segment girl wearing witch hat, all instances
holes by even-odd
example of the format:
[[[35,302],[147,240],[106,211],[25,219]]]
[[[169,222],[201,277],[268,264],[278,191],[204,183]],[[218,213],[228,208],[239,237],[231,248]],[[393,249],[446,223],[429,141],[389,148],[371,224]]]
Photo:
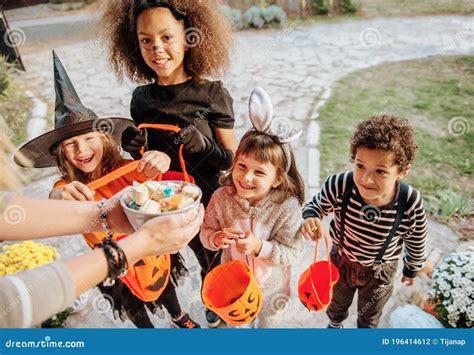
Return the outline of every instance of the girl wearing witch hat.
[[[115,180],[105,186],[94,191],[89,188],[87,184],[130,162],[129,160],[123,159],[117,142],[125,129],[134,123],[128,119],[115,117],[107,118],[100,118],[91,110],[85,107],[81,102],[62,64],[53,50],[54,72],[56,97],[55,114],[55,129],[42,135],[23,145],[15,156],[15,163],[25,167],[22,155],[29,159],[32,166],[37,168],[57,166],[62,178],[55,183],[49,198],[69,200],[100,200],[111,197],[135,181],[142,182],[153,179],[169,169],[170,159],[166,154],[156,151],[147,151],[141,160],[136,171]],[[153,328],[145,307],[146,305],[153,313],[160,304],[156,302],[145,302],[138,298],[126,285],[127,275],[120,281],[111,286],[99,285],[99,288],[114,308],[114,315],[119,314],[123,321],[127,316],[139,328]],[[100,243],[109,235],[105,232],[93,232],[84,234],[85,240],[91,248]],[[151,257],[155,259],[141,259],[140,265],[156,261],[159,257]],[[167,267],[169,276],[169,256],[164,256],[168,262]],[[160,283],[161,292],[166,286]],[[120,236],[114,233],[112,237],[116,239]],[[172,276],[179,274],[177,269]],[[164,261],[161,265],[167,265]]]

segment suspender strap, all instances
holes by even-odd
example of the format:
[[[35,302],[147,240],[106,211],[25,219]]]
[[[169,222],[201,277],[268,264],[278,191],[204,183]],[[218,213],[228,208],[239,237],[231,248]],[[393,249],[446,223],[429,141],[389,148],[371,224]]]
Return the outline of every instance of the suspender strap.
[[[395,234],[402,220],[406,207],[407,203],[408,191],[408,185],[404,183],[400,183],[400,188],[396,216],[395,221],[389,234],[387,238],[375,259],[375,264],[381,264],[384,254]]]
[[[347,211],[353,187],[354,187],[353,173],[352,171],[348,173],[346,181],[346,186],[342,200],[342,205],[340,215],[341,221],[340,230],[339,247],[341,253],[343,248],[344,243],[345,233],[344,234],[345,228],[345,224]]]
[[[401,222],[406,209],[409,186],[402,182],[400,186],[396,216],[395,221],[389,234],[382,247],[379,251],[375,259],[375,264],[381,264],[383,257]],[[343,248],[345,235],[345,225],[348,207],[352,190],[354,186],[353,173],[351,172],[347,175],[346,186],[342,200],[341,212],[340,213],[341,223],[340,227],[339,250],[341,253]]]

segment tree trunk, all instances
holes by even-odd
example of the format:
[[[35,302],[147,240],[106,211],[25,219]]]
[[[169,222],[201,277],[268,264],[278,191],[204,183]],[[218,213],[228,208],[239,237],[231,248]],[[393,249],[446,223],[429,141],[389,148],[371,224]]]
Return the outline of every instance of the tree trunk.
[[[339,14],[341,9],[340,4],[340,0],[328,0],[328,5],[330,15],[331,14],[335,14],[333,15]]]

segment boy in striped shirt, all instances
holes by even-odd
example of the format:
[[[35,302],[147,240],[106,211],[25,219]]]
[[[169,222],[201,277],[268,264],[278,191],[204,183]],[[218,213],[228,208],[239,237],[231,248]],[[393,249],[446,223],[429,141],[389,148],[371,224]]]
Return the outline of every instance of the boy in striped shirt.
[[[354,170],[327,177],[321,191],[303,209],[304,224],[300,230],[306,238],[315,239],[328,236],[320,220],[325,216],[333,212],[335,217],[330,223],[330,234],[333,244],[331,259],[340,271],[340,278],[333,291],[333,299],[327,311],[330,322],[328,328],[341,328],[356,291],[358,292],[358,327],[373,328],[377,327],[384,307],[391,295],[399,257],[404,249],[402,281],[411,286],[417,273],[423,266],[426,258],[427,224],[422,198],[419,192],[412,187],[401,181],[408,173],[413,163],[417,147],[414,132],[407,120],[388,115],[382,115],[373,117],[359,124],[351,141],[351,159],[354,163]]]

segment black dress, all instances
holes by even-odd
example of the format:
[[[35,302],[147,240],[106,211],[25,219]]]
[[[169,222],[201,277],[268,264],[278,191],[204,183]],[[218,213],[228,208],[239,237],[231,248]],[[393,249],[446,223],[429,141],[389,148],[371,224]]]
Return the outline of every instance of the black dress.
[[[156,83],[138,87],[133,91],[131,103],[131,115],[137,126],[142,123],[167,124],[177,126],[182,129],[192,125],[202,134],[215,141],[214,128],[232,129],[234,125],[233,101],[228,91],[223,87],[222,82],[205,80],[197,81],[192,79],[180,84],[169,86],[161,86]],[[203,191],[202,202],[206,207],[213,192],[220,187],[219,180],[222,169],[231,165],[233,154],[225,155],[225,159],[219,159],[220,165],[215,164],[216,159],[209,159],[212,154],[217,153],[212,151],[206,154],[189,154],[184,150],[184,157],[188,173],[194,177],[196,183]],[[181,171],[179,160],[179,152],[180,142],[177,136],[167,131],[147,129],[148,139],[147,150],[155,150],[163,152],[169,155],[171,159],[170,171]],[[159,300],[152,306],[164,306],[173,317],[181,310],[175,291],[176,281],[186,270],[179,255],[172,255],[171,263],[174,276],[173,282],[169,282]],[[219,264],[219,257],[214,257],[216,253],[205,249],[197,234],[188,245],[193,251],[201,267],[201,277],[203,278],[209,270]],[[139,315],[135,320],[135,324],[144,323]],[[146,304],[151,311],[151,304]]]
[[[131,116],[136,123],[155,123],[175,125],[181,128],[193,125],[204,135],[214,140],[216,139],[212,129],[217,128],[233,129],[234,125],[233,101],[228,91],[223,87],[222,82],[205,80],[199,81],[192,79],[180,84],[168,86],[161,86],[155,83],[136,88],[133,93],[131,103]],[[184,151],[184,156],[189,174],[195,178],[196,183],[203,191],[202,201],[206,207],[212,194],[219,186],[219,178],[222,167],[211,165],[205,155],[199,154],[188,154]],[[176,136],[164,131],[148,129],[148,150],[157,150],[168,154],[171,159],[171,171],[181,171],[178,154],[180,146]]]

